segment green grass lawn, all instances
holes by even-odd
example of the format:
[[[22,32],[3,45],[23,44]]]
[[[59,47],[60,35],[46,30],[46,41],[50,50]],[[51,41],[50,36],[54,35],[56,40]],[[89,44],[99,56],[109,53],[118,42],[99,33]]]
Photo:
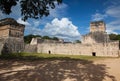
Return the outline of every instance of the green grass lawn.
[[[77,55],[69,55],[55,54],[48,54],[34,53],[19,53],[17,54],[13,54],[5,55],[7,54],[3,55],[0,55],[0,59],[1,58],[5,59],[3,58],[8,59],[21,59],[34,60],[47,59],[76,59],[79,60],[77,59],[90,60],[97,60],[109,58],[111,57],[105,57],[91,56]]]

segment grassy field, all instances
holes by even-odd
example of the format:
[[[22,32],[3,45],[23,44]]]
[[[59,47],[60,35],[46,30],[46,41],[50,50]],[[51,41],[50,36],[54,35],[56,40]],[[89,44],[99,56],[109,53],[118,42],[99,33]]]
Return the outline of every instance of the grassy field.
[[[0,58],[3,59],[21,59],[34,60],[47,59],[77,59],[90,60],[96,60],[109,58],[111,57],[105,57],[91,56],[77,55],[69,55],[55,54],[48,54],[34,53],[20,53],[18,54],[13,54],[5,55],[7,54],[1,55],[0,54]]]

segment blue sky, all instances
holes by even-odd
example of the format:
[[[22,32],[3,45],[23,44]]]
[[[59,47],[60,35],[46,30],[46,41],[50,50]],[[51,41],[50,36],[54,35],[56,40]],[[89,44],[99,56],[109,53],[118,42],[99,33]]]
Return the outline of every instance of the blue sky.
[[[19,5],[16,6],[12,8],[13,11],[14,12],[9,15],[5,15],[0,12],[0,19],[7,18],[5,17],[10,17],[15,18],[18,22],[26,25],[25,31],[25,35],[29,34],[33,34],[46,35],[53,37],[55,36],[66,40],[76,40],[80,39],[81,35],[83,35],[89,33],[89,26],[91,21],[96,21],[103,20],[106,24],[107,29],[106,32],[108,33],[112,33],[119,34],[120,32],[120,0],[63,0],[63,3],[60,5],[58,6],[57,4],[55,9],[50,9],[50,14],[48,17],[44,17],[41,19],[36,19],[38,20],[33,19],[29,19],[25,22],[21,20],[20,9]]]

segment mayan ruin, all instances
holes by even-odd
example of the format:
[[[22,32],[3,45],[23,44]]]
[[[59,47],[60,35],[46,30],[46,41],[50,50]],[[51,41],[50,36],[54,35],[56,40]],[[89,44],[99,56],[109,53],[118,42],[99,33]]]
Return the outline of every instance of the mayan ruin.
[[[0,42],[1,46],[0,48],[0,52],[4,54],[5,53],[17,53],[21,52],[38,53],[43,53],[60,54],[77,55],[81,55],[98,56],[111,56],[115,57],[119,56],[120,52],[119,47],[119,41],[114,41],[110,40],[108,34],[106,32],[106,26],[104,22],[102,21],[91,22],[90,25],[90,32],[82,37],[81,43],[63,43],[65,42],[61,40],[61,41],[43,40],[40,38],[33,38],[30,44],[26,44],[25,46],[23,37],[24,35],[24,30],[25,26],[16,22],[14,19],[8,18],[6,19],[0,20]]]
[[[24,30],[25,26],[21,24],[17,23],[17,21],[11,18],[8,18],[0,20],[0,52],[1,54],[16,53],[23,52],[24,48],[24,38],[23,40],[24,34]]]
[[[65,43],[62,41],[63,42],[47,41],[43,41],[42,39],[38,38],[33,38],[29,46],[28,44],[26,47],[27,50],[25,51],[29,52],[46,53],[50,54],[49,53],[49,51],[53,54],[59,54],[76,55],[81,55],[98,56],[110,56],[115,57],[119,56],[120,52],[119,47],[120,47],[119,45],[119,41],[113,41],[109,39],[109,35],[106,32],[106,26],[104,22],[103,21],[99,21],[95,22],[91,22],[90,25],[90,32],[88,34],[84,35],[83,34],[82,43]]]

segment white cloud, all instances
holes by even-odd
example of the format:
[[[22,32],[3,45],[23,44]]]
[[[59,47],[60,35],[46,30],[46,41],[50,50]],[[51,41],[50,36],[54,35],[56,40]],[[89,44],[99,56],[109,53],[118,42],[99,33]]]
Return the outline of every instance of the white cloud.
[[[116,33],[114,34],[120,33],[120,32],[116,32],[119,31],[120,31],[120,4],[119,6],[120,2],[120,1],[116,0],[109,2],[109,5],[105,10],[103,14],[99,13],[97,13],[93,15],[92,16],[92,20],[106,20],[104,19],[109,20],[106,24],[107,30],[106,29],[107,33]]]
[[[41,35],[41,30],[40,27],[41,25],[39,20],[29,21],[29,23],[28,22],[25,22],[27,24],[25,28],[25,33],[27,36],[28,34]],[[24,21],[23,22],[24,22]]]
[[[24,21],[20,18],[18,18],[17,22],[21,24],[27,25],[31,25],[26,21]]]
[[[17,18],[21,17],[21,16],[20,3],[18,1],[17,5],[12,7],[11,10],[12,11],[9,15],[3,14],[0,10],[0,18],[10,18],[19,19]],[[2,15],[1,16],[1,14],[2,14]]]
[[[4,17],[4,13],[3,15],[2,11],[0,11],[0,19],[3,19]]]
[[[41,35],[41,29],[39,28],[37,28],[33,26],[26,26],[25,29],[25,33],[26,35],[31,34],[37,35]]]
[[[57,17],[58,18],[60,18],[66,14],[67,4],[63,3],[59,5],[56,3],[55,8],[56,9],[51,9],[50,7],[50,15],[47,17],[43,17],[43,19],[39,21],[43,21],[41,23],[43,22],[43,24],[45,20],[45,23],[47,21],[48,23],[49,20]],[[17,5],[12,7],[12,13],[10,13],[10,15],[3,14],[0,10],[0,19],[5,18],[11,17],[12,18],[17,19],[21,17],[22,17],[21,14],[20,2],[18,2]],[[35,20],[33,19],[31,18],[31,20]],[[45,18],[46,19],[44,19],[44,18]]]
[[[50,17],[55,18],[60,18],[66,14],[67,6],[68,8],[67,4],[63,3],[60,5],[56,4],[56,5],[55,9],[50,9]]]
[[[12,8],[12,10],[13,12],[9,15],[8,16],[3,14],[0,12],[0,16],[3,18],[10,17],[17,19],[17,22],[22,24],[26,25],[25,29],[25,33],[26,35],[28,34],[32,34],[43,35],[54,36],[67,40],[71,40],[71,41],[80,39],[80,33],[78,31],[78,26],[77,28],[74,24],[73,26],[72,20],[71,22],[68,18],[64,18],[61,17],[64,16],[65,16],[66,12],[68,6],[64,3],[60,4],[62,5],[56,5],[56,8],[54,9],[50,9],[50,14],[47,18],[43,17],[43,19],[38,20],[32,19],[25,21],[25,22],[21,20],[21,16],[20,5],[18,5]],[[39,27],[42,25],[42,26],[45,25],[45,27],[43,28]],[[61,18],[63,19],[60,20],[56,18]],[[51,23],[49,23],[47,22],[51,21]],[[56,19],[53,19],[54,18]]]
[[[78,26],[77,28],[74,24],[73,26],[72,20],[71,22],[68,18],[62,18],[60,21],[58,18],[54,18],[56,19],[53,19],[51,23],[47,23],[45,27],[42,32],[43,32],[44,35],[53,36],[54,36],[65,39],[66,40],[71,40],[71,41],[75,40],[80,39],[80,34],[78,30]]]
[[[114,5],[111,6],[106,9],[106,13],[109,17],[113,17],[115,19],[111,21],[112,22],[107,23],[107,29],[108,33],[113,33],[117,34],[120,33],[120,32],[116,32],[116,31],[120,31],[120,6],[118,5],[116,4],[118,3],[115,4],[115,1],[114,4],[116,5]],[[120,2],[120,1],[119,0],[119,2]]]
[[[106,14],[112,17],[119,18],[120,18],[120,6],[113,6],[109,7],[106,11]]]
[[[114,30],[106,30],[107,34],[117,34],[119,33],[112,31]]]
[[[120,20],[114,20],[116,21],[112,21],[108,23],[107,22],[106,28],[107,26],[107,31],[106,29],[107,33],[113,33],[117,34],[119,33],[115,31],[120,31]]]
[[[106,14],[94,13],[96,14],[92,15],[92,21],[97,21],[102,20],[108,16]]]

